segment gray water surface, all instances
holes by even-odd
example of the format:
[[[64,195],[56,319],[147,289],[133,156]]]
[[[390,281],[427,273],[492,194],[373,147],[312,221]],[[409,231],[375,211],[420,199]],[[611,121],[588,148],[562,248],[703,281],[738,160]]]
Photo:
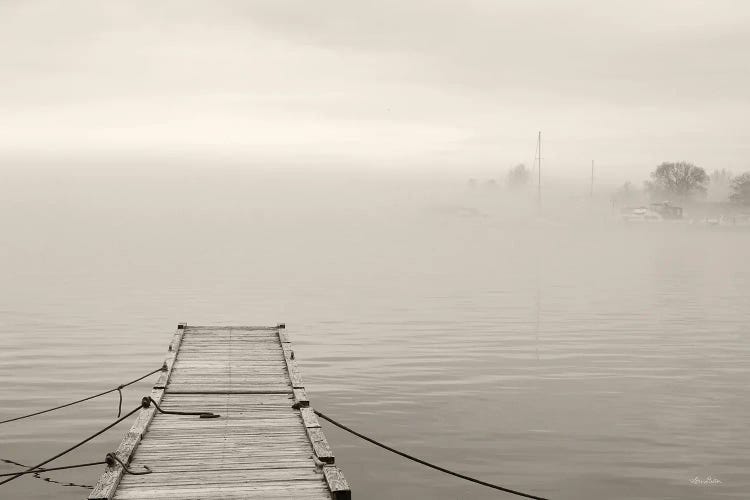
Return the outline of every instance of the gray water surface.
[[[502,192],[469,191],[461,181],[292,171],[243,173],[233,169],[90,169],[7,169],[0,179],[0,419],[44,408],[115,386],[160,366],[176,324],[271,324],[286,322],[313,405],[350,426],[418,456],[482,479],[559,500],[645,499],[746,499],[750,493],[750,330],[750,233],[673,226],[625,227],[607,220],[605,203],[586,218],[550,206],[544,216],[523,216],[525,205]],[[326,425],[324,429],[357,499],[410,498],[420,499],[511,498],[408,462]],[[34,465],[115,420],[117,394],[49,415],[0,426],[0,457]],[[25,477],[0,488],[0,498],[82,498],[88,491]],[[117,447],[128,421],[56,463],[95,461]],[[50,473],[55,479],[94,484],[101,468]],[[124,410],[135,406],[151,385],[147,381],[125,390]],[[721,484],[693,484],[710,476]],[[1,472],[17,470],[0,461]]]

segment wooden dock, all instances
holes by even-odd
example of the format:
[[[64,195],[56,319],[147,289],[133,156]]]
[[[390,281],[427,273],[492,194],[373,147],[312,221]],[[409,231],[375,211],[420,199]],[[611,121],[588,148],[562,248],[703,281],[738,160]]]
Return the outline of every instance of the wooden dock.
[[[351,499],[351,493],[342,473],[334,464],[334,456],[308,401],[283,325],[272,327],[211,327],[180,324],[172,339],[163,371],[150,396],[165,411],[210,412],[220,414],[218,418],[158,413],[154,405],[141,409],[136,420],[116,451],[116,456],[134,472],[142,472],[146,465],[153,472],[145,475],[130,475],[118,464],[108,465],[89,496],[89,500],[192,499]]]

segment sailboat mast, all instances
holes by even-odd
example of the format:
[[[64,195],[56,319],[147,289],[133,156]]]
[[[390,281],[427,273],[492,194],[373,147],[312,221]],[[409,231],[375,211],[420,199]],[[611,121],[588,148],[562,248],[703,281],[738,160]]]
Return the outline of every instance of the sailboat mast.
[[[538,206],[541,207],[541,159],[542,161],[541,152],[541,130],[538,133],[537,155],[538,161]]]

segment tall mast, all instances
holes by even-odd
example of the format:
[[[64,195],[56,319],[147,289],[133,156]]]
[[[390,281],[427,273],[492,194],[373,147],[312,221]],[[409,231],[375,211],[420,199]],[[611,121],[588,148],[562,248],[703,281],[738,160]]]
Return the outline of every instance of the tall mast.
[[[541,152],[541,131],[539,131],[538,134],[537,152],[538,168],[538,206],[541,207],[541,159],[542,161]]]

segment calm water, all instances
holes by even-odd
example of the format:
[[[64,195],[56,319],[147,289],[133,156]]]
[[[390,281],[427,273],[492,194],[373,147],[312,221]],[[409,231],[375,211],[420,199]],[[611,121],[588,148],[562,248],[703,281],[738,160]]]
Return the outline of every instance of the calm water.
[[[234,170],[209,169],[97,172],[86,169],[32,169],[0,172],[0,420],[97,392],[159,367],[175,324],[271,324],[286,321],[314,406],[353,427],[429,460],[496,483],[561,500],[640,499],[746,499],[750,493],[750,266],[750,233],[674,228],[628,228],[606,224],[599,215],[584,219],[579,201],[561,218],[550,204],[545,218],[524,218],[520,201],[502,201],[503,192],[468,191],[462,181],[293,173],[241,174]],[[409,463],[327,426],[325,430],[357,498],[504,498],[499,494]],[[115,419],[116,394],[51,415],[0,427],[0,457],[33,465]],[[1,498],[82,498],[87,491],[24,477],[0,488]],[[77,463],[101,458],[118,444],[129,422],[104,435],[59,463]],[[100,468],[52,474],[57,479],[94,484]],[[125,391],[124,409],[134,407],[150,385],[145,382]],[[690,479],[718,478],[722,484],[696,485]],[[0,462],[0,472],[15,470]]]

